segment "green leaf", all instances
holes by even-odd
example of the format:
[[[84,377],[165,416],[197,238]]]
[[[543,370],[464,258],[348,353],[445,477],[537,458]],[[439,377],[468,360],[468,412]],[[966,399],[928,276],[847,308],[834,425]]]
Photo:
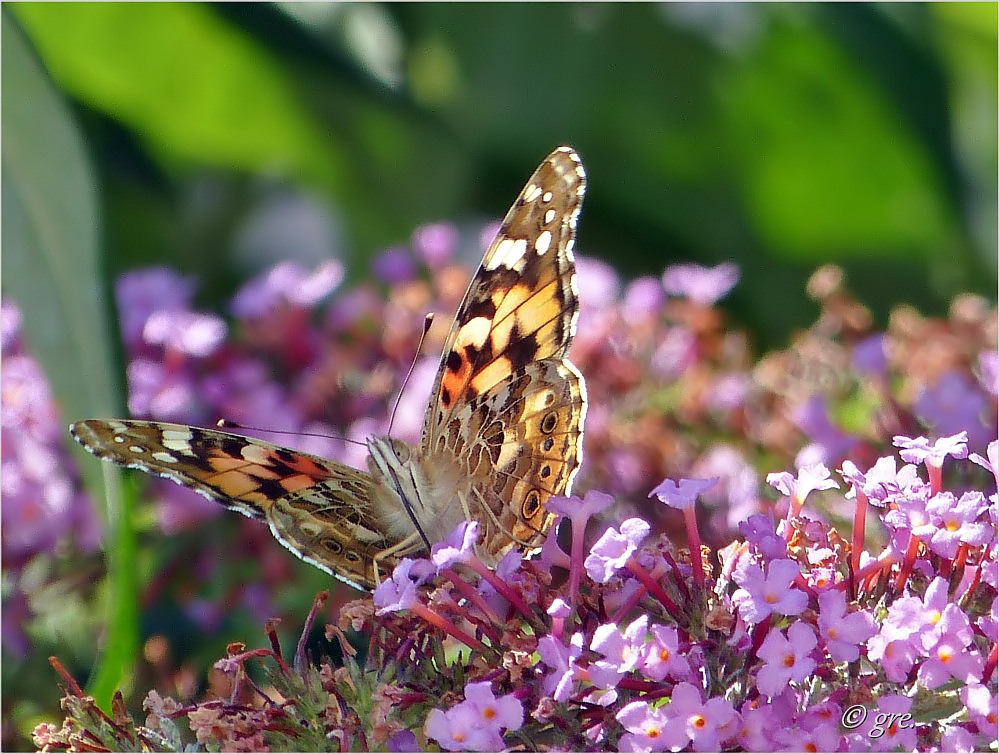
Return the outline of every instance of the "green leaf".
[[[17,303],[23,316],[22,333],[32,354],[41,362],[63,414],[70,419],[109,414],[117,406],[118,382],[114,374],[99,263],[98,215],[95,180],[77,128],[25,38],[5,10],[2,15],[3,159],[2,165],[4,274],[4,297]],[[134,661],[138,647],[137,593],[134,540],[128,508],[121,504],[117,472],[106,471],[102,485],[100,464],[77,448],[85,480],[96,501],[102,498],[96,491],[106,488],[108,506],[106,512],[110,595],[107,646],[101,658],[93,691],[99,702],[108,705],[112,693]]]
[[[12,10],[26,29],[55,78],[69,93],[136,130],[165,162],[189,162],[298,175],[325,185],[341,182],[344,157],[333,153],[334,142],[321,133],[295,96],[294,87],[281,61],[219,17],[211,7],[197,4],[149,4],[105,3],[84,5],[29,3]]]

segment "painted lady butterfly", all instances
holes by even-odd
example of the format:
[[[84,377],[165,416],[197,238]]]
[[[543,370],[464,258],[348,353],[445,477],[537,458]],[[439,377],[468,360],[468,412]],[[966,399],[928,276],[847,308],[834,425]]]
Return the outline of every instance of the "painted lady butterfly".
[[[537,548],[555,516],[545,509],[550,496],[568,494],[581,459],[586,398],[584,380],[567,356],[578,313],[573,247],[575,227],[585,188],[585,175],[578,155],[569,147],[559,147],[540,164],[505,217],[463,299],[447,338],[418,447],[387,437],[370,437],[367,473],[326,459],[234,434],[188,426],[136,420],[86,420],[71,425],[73,437],[99,458],[168,478],[241,513],[266,522],[277,539],[299,557],[357,588],[370,588],[403,557],[424,553],[463,520],[477,520],[482,528],[478,552],[490,564],[513,547]]]

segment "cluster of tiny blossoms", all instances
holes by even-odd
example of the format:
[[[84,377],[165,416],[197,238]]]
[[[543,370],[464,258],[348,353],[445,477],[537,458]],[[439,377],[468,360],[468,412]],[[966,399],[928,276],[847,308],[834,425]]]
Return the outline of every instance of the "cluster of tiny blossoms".
[[[181,743],[175,720],[186,715],[199,743],[234,750],[386,749],[400,751],[437,747],[451,751],[548,750],[651,751],[969,751],[986,749],[997,740],[997,529],[995,492],[998,475],[998,442],[991,442],[985,456],[968,452],[965,433],[938,439],[894,437],[900,455],[880,458],[865,472],[846,461],[835,478],[822,463],[768,476],[782,496],[780,517],[755,514],[740,526],[743,536],[714,555],[700,544],[695,514],[699,499],[717,480],[664,480],[649,496],[682,514],[687,524],[687,548],[675,546],[636,517],[607,528],[587,547],[588,525],[615,500],[603,492],[549,501],[569,531],[568,553],[553,533],[533,561],[511,552],[492,570],[476,556],[477,524],[465,522],[426,559],[404,560],[369,600],[352,603],[341,610],[341,627],[328,627],[328,635],[340,637],[348,660],[342,668],[313,668],[298,655],[295,670],[284,663],[272,635],[272,649],[247,652],[237,646],[216,666],[234,677],[232,698],[185,707],[153,692],[146,700],[147,726],[130,729],[144,742]],[[816,515],[811,503],[818,495],[839,495],[856,513],[850,538],[842,538]],[[67,725],[36,730],[37,744],[57,748],[80,732]],[[264,656],[274,665],[267,690],[251,682],[245,663]],[[352,626],[371,636],[364,661],[357,659],[343,632]],[[884,528],[886,545],[872,551],[863,543],[868,524]]]
[[[320,749],[325,741],[352,748],[411,748],[431,741],[444,748],[656,748],[766,748],[889,747],[892,739],[836,715],[863,708],[869,723],[907,714],[920,723],[883,727],[918,736],[918,746],[964,747],[995,698],[995,526],[972,462],[955,463],[950,488],[925,464],[925,483],[917,472],[920,440],[903,449],[903,467],[886,454],[886,438],[965,435],[964,445],[982,450],[997,433],[996,311],[975,295],[956,297],[947,318],[924,317],[905,306],[894,311],[884,332],[873,330],[871,314],[846,291],[837,268],[823,267],[808,284],[820,314],[787,348],[755,361],[746,334],[728,324],[717,302],[737,284],[737,268],[678,265],[626,284],[602,261],[578,258],[581,312],[571,357],[585,375],[590,398],[578,489],[603,490],[563,504],[573,542],[566,556],[551,537],[540,559],[522,562],[513,554],[491,572],[467,552],[453,568],[416,562],[390,580],[400,594],[381,592],[377,617],[370,602],[345,607],[336,635],[351,658],[350,627],[371,638],[362,662],[314,671],[303,661],[289,670],[276,649],[233,653],[219,666],[234,677],[232,698],[195,705],[148,696],[145,747],[181,745],[174,719],[185,716],[199,743],[226,748]],[[402,394],[390,433],[404,440],[417,440],[448,321],[469,281],[458,230],[445,224],[418,228],[409,246],[389,250],[372,263],[376,282],[345,286],[338,262],[309,270],[286,262],[244,285],[231,302],[228,319],[194,308],[195,283],[163,267],[123,275],[116,287],[128,368],[129,410],[133,416],[211,426],[218,418],[289,432],[261,437],[361,467],[365,448],[350,442],[385,433],[427,311],[440,313]],[[255,522],[245,521],[227,551],[249,552],[260,567],[259,582],[248,584],[244,572],[223,575],[211,541],[178,561],[198,572],[187,584],[233,579],[230,592],[264,620],[277,612],[269,594],[290,581],[289,558]],[[221,510],[181,487],[156,479],[153,483],[163,530],[180,531]],[[937,644],[906,621],[918,604],[932,612],[956,603],[968,621]],[[178,600],[200,626],[214,631],[232,604],[187,596]],[[951,652],[981,684],[954,680],[931,686],[941,675],[931,653]],[[253,684],[242,663],[264,659],[276,665],[268,688]],[[768,499],[758,468],[798,468],[797,477],[774,476],[778,504]],[[690,728],[682,746],[675,722],[689,712]],[[836,492],[826,468],[839,468],[845,492]],[[451,546],[460,552],[476,533],[465,530]],[[39,733],[55,749],[61,734],[53,728]],[[9,433],[20,431],[4,424],[5,476]],[[688,551],[668,544],[687,539]]]

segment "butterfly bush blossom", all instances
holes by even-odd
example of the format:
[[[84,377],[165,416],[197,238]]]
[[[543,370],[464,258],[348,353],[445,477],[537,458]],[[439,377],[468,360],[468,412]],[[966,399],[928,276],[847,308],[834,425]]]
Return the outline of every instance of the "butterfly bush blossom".
[[[821,268],[808,284],[820,318],[787,348],[754,361],[745,334],[728,327],[717,304],[739,280],[736,267],[679,266],[626,284],[602,261],[578,259],[581,314],[571,357],[586,377],[590,400],[578,496],[548,501],[560,519],[533,560],[511,552],[492,568],[478,560],[476,524],[464,524],[425,559],[404,560],[370,598],[344,604],[326,636],[341,648],[342,664],[305,656],[304,640],[323,600],[318,598],[292,663],[269,622],[263,650],[234,644],[212,672],[230,687],[207,701],[147,694],[141,725],[122,707],[109,718],[65,677],[67,719],[36,728],[36,745],[56,749],[84,739],[113,748],[177,749],[187,745],[237,750],[470,750],[529,749],[639,751],[976,749],[997,737],[996,316],[980,298],[962,296],[945,319],[927,319],[904,307],[893,313],[885,332],[873,332],[869,312],[849,295],[836,268]],[[337,263],[310,270],[285,264],[248,283],[235,297],[228,318],[193,310],[193,284],[166,268],[133,272],[117,285],[128,362],[129,405],[135,416],[210,425],[216,418],[304,434],[261,436],[360,467],[365,451],[348,442],[385,431],[427,310],[453,312],[467,285],[469,271],[455,260],[461,235],[449,225],[420,228],[410,245],[389,250],[372,264],[378,283],[345,287]],[[416,440],[448,321],[435,323],[400,400],[391,433]],[[217,510],[176,485],[155,483],[162,527],[181,531]],[[263,527],[246,521],[236,546],[254,552],[275,548]],[[267,597],[241,586],[262,619],[274,613]],[[288,573],[277,566],[261,573],[263,587],[283,585]],[[934,339],[935,359],[922,358],[922,346]],[[199,621],[219,621],[220,615],[201,611]]]

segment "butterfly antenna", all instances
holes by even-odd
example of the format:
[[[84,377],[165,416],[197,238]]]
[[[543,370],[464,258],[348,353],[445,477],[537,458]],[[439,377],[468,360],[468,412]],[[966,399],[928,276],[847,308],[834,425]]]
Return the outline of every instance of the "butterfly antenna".
[[[391,413],[387,433],[387,435],[391,435],[391,430],[403,393],[415,367],[416,363],[421,351],[422,344],[432,324],[434,317],[433,313],[428,313],[425,317],[422,333],[418,342],[414,356],[402,384]]]
[[[234,429],[281,434],[300,436],[319,437],[325,439],[334,439],[349,443],[367,447],[365,442],[360,441],[345,437],[320,433],[288,430],[280,430],[241,424],[227,419],[219,419],[216,423],[216,427],[224,429]]]

